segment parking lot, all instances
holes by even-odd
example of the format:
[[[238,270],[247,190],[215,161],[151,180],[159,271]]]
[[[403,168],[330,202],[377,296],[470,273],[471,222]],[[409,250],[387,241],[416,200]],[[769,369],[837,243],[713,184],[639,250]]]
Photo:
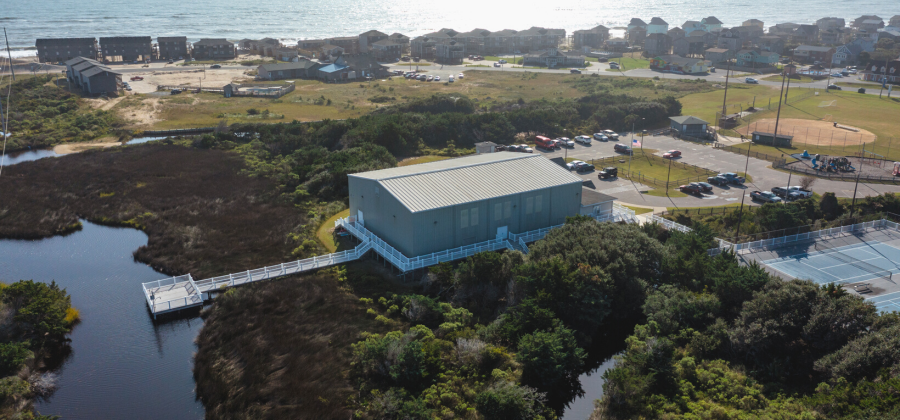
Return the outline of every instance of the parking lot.
[[[746,194],[745,204],[759,205],[750,199],[749,193],[754,190],[768,190],[777,186],[787,186],[789,174],[772,169],[770,162],[750,157],[748,162],[746,156],[714,148],[705,144],[684,141],[666,136],[647,136],[642,141],[643,148],[658,150],[659,155],[669,150],[680,150],[683,154],[677,161],[709,169],[718,172],[743,172],[746,164],[747,172],[754,180],[743,186],[715,186],[713,192],[697,196],[679,197],[675,198],[650,196],[643,193],[651,188],[623,179],[602,180],[597,177],[597,171],[577,174],[588,182],[586,186],[594,188],[600,192],[614,196],[624,203],[655,207],[700,207],[726,205],[740,202],[742,195]],[[614,141],[602,142],[594,140],[590,145],[577,144],[572,148],[549,151],[535,147],[535,153],[540,153],[548,158],[565,157],[586,161],[618,155],[627,161],[629,157],[613,151]],[[838,197],[853,197],[854,183],[828,180],[818,179],[811,189],[820,194],[833,191]],[[856,197],[880,194],[886,192],[900,192],[900,186],[861,183]],[[632,142],[630,135],[622,133],[618,142],[628,145]],[[798,176],[793,175],[789,184],[797,185],[799,180]]]

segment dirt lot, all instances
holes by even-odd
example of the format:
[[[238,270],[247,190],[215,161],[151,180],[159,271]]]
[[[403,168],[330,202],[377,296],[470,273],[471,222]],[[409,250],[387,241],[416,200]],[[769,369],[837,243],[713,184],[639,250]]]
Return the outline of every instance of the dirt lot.
[[[876,136],[870,131],[840,123],[835,127],[833,121],[810,120],[782,118],[778,125],[778,134],[793,135],[793,143],[799,143],[822,146],[831,146],[858,145],[862,143],[869,143],[876,140]],[[775,119],[761,119],[750,124],[749,132],[758,131],[772,133],[775,128]]]
[[[131,85],[134,93],[149,93],[157,91],[157,85],[184,85],[196,87],[201,85],[211,87],[221,87],[236,80],[253,78],[245,73],[254,69],[249,67],[246,69],[222,69],[206,70],[198,69],[191,71],[176,71],[170,72],[163,70],[159,70],[149,71],[145,73],[127,73],[124,77]],[[145,79],[141,81],[130,81],[131,76],[141,76]]]

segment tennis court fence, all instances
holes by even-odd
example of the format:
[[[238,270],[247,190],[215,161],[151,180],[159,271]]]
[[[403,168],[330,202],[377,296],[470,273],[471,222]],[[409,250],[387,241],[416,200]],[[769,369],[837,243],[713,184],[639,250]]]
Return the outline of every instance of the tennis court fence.
[[[742,254],[772,249],[784,246],[788,244],[822,238],[833,237],[851,233],[885,229],[900,230],[900,224],[884,218],[877,220],[832,228],[766,239],[752,242],[740,243],[732,243],[718,238],[719,246],[708,250],[708,254],[712,256],[716,255],[724,251],[729,250],[737,254]]]

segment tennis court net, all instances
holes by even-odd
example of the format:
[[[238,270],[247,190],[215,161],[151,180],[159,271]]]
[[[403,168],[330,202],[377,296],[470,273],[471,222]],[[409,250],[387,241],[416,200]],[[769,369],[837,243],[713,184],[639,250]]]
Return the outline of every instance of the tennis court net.
[[[889,281],[892,281],[892,271],[886,270],[853,257],[839,250],[820,243],[815,243],[815,249],[820,251],[827,256],[853,266],[859,269]]]

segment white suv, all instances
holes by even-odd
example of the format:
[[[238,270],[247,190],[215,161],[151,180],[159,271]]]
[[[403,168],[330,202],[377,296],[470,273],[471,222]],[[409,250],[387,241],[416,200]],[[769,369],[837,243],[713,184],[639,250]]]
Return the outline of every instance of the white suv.
[[[586,145],[591,143],[591,136],[581,135],[580,136],[576,136],[574,140],[579,143],[585,144]]]

